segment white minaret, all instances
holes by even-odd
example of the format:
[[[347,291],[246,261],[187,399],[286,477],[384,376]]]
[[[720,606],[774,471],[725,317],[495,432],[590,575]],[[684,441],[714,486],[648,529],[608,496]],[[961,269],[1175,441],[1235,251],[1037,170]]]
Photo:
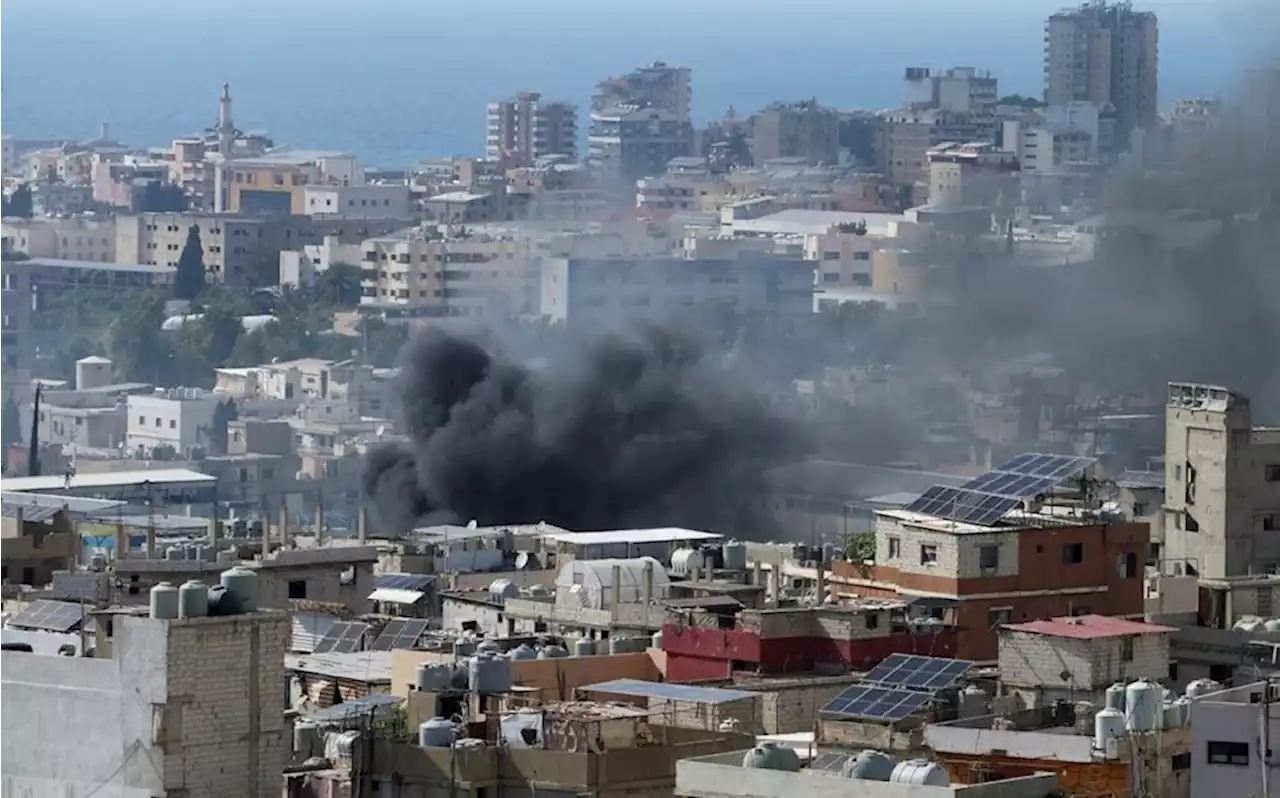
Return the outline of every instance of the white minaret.
[[[231,110],[231,97],[228,83],[223,83],[219,104],[219,112],[217,132],[218,140],[218,151],[224,158],[230,156],[235,136]]]

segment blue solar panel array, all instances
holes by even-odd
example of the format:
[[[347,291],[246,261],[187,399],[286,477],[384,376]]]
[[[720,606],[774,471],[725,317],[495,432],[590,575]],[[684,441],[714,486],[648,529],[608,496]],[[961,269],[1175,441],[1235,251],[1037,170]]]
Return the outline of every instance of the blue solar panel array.
[[[922,709],[929,703],[931,696],[925,693],[870,684],[857,684],[848,688],[824,707],[822,713],[829,715],[883,721],[898,721]]]
[[[428,575],[400,573],[386,573],[376,576],[375,583],[375,589],[399,589],[423,592],[431,582],[433,578]]]
[[[931,488],[903,509],[960,522],[988,526],[992,525],[1019,504],[1017,499],[940,485]]]
[[[889,722],[898,721],[924,708],[930,703],[937,691],[953,686],[973,665],[968,661],[894,653],[862,677],[862,682],[851,686],[822,708],[822,714],[838,718],[864,719]]]
[[[865,681],[931,692],[953,686],[972,666],[972,662],[954,659],[936,658],[905,654],[892,654],[862,677]]]
[[[975,491],[1022,500],[1034,497],[1049,490],[1058,485],[1068,476],[1081,472],[1096,462],[1096,458],[1036,453],[1025,453],[962,485],[959,489]]]

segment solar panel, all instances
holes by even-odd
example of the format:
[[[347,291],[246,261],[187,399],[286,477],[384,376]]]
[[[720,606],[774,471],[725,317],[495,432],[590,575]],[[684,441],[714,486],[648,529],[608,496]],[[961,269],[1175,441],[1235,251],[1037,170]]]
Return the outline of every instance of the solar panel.
[[[39,600],[34,602],[15,617],[9,620],[8,625],[15,628],[38,629],[65,633],[71,631],[83,620],[88,609],[77,603],[47,600]]]
[[[368,648],[372,651],[387,651],[400,649],[407,650],[415,647],[419,639],[428,627],[428,621],[423,619],[393,619],[384,627],[379,635]]]
[[[62,510],[58,507],[31,505],[16,503],[4,503],[0,508],[0,513],[5,517],[16,517],[21,509],[24,522],[37,523],[43,522],[55,516]]]
[[[976,491],[1020,499],[1033,497],[1055,487],[1061,481],[1055,477],[1040,477],[997,471],[991,471],[961,485],[960,489]]]
[[[362,622],[337,622],[332,625],[314,647],[313,653],[349,653],[363,650],[363,641],[365,633],[369,631],[369,625]]]
[[[1061,479],[1085,469],[1096,462],[1097,458],[1038,453],[1023,453],[992,470],[1029,476]]]
[[[862,677],[864,681],[907,689],[932,692],[952,686],[971,668],[973,663],[965,660],[947,659],[904,654],[892,654]]]
[[[936,485],[928,490],[919,498],[907,505],[906,510],[961,522],[987,526],[994,524],[1018,504],[1017,499],[940,485]]]
[[[376,717],[385,717],[405,700],[388,694],[375,693],[370,695],[322,708],[304,716],[308,720],[318,723],[338,725],[347,722],[368,717],[371,713]]]
[[[886,721],[900,720],[920,710],[928,704],[932,696],[928,693],[872,684],[856,684],[849,687],[820,710],[825,715]]]
[[[385,573],[377,576],[375,582],[375,589],[399,589],[423,592],[432,580],[431,576],[418,574],[396,573]]]
[[[95,602],[110,599],[110,575],[104,572],[54,572],[50,589],[50,596],[54,599]]]

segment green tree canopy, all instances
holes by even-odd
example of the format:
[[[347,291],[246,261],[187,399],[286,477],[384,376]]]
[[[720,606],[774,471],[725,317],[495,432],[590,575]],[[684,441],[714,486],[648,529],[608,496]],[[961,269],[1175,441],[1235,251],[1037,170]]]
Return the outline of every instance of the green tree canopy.
[[[168,384],[171,356],[171,351],[162,334],[161,328],[165,319],[165,297],[156,291],[134,294],[105,330],[104,341],[107,356],[113,360],[117,372],[123,380]]]
[[[203,259],[203,252],[198,226],[192,225],[188,231],[188,235],[180,256],[174,281],[174,295],[176,299],[195,300],[206,287],[206,274]]]

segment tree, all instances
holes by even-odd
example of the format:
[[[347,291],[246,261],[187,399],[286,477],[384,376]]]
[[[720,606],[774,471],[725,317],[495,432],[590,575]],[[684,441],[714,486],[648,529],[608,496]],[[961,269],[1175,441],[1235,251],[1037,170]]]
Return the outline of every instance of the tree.
[[[228,454],[228,442],[229,438],[228,427],[230,422],[238,419],[238,410],[233,400],[229,398],[217,405],[214,411],[208,435],[214,454]]]
[[[1025,108],[1038,108],[1043,107],[1047,104],[1042,100],[1034,97],[1012,94],[1004,97],[999,100],[997,104],[1019,106]]]
[[[135,294],[124,306],[106,328],[104,337],[105,349],[123,380],[164,384],[169,382],[172,352],[161,332],[165,318],[165,297],[157,292]]]
[[[181,187],[156,180],[147,182],[139,199],[135,212],[181,212],[187,210],[188,205],[186,196]]]
[[[0,408],[0,425],[2,429],[4,462],[8,462],[8,452],[10,447],[21,442],[21,421],[19,408],[12,391],[5,393],[2,410]]]
[[[316,300],[331,308],[351,309],[360,303],[361,296],[361,272],[359,267],[344,263],[333,263],[329,269],[317,275],[314,287]]]
[[[198,226],[193,225],[189,228],[187,238],[180,256],[174,281],[174,295],[176,299],[195,300],[206,287],[206,275],[203,260],[203,251]]]
[[[31,187],[26,183],[22,183],[7,197],[3,201],[2,216],[9,217],[31,218],[33,214],[33,201]]]

